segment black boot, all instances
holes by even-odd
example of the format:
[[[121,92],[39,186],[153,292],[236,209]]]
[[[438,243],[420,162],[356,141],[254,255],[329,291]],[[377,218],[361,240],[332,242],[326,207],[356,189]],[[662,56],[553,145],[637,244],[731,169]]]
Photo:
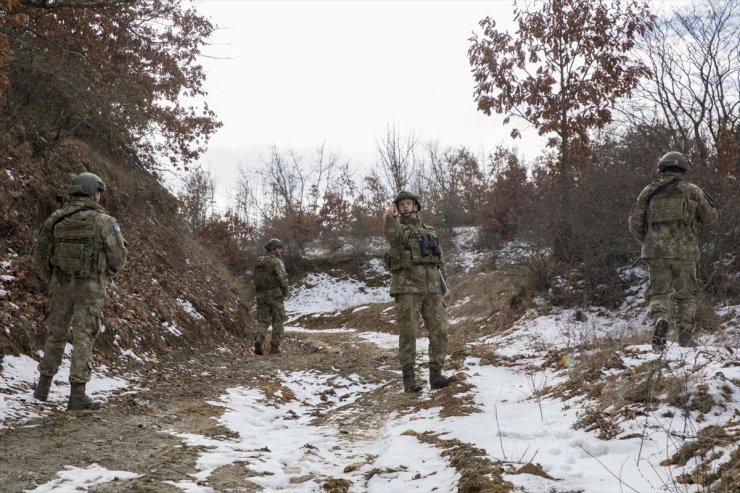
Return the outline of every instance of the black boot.
[[[85,394],[86,383],[71,383],[71,391],[68,404],[68,410],[100,409],[101,405],[100,403],[92,400]]]
[[[256,339],[254,345],[254,350],[256,355],[263,355],[263,341],[260,339]]]
[[[280,354],[281,352],[279,346],[273,345],[271,345],[270,354]]]
[[[43,401],[47,400],[51,385],[53,380],[53,376],[40,375],[39,380],[33,395],[35,399]]]
[[[696,347],[698,346],[697,342],[693,339],[692,335],[692,331],[689,329],[684,329],[679,332],[679,345],[682,347]]]
[[[416,382],[415,377],[414,366],[410,365],[402,368],[404,392],[418,392],[422,390],[422,386]]]
[[[668,332],[669,328],[669,324],[667,320],[663,318],[661,318],[656,321],[653,335],[652,340],[652,346],[653,350],[662,352],[666,347],[666,336]]]
[[[429,366],[430,378],[430,385],[432,389],[441,389],[446,387],[453,382],[457,380],[455,376],[446,377],[442,375],[441,368]]]

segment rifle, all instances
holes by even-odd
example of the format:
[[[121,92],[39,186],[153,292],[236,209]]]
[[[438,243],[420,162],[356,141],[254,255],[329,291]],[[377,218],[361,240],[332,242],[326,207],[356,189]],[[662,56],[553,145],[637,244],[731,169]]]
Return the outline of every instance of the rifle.
[[[440,268],[438,268],[438,271],[441,285],[441,289],[443,296],[443,304],[446,308],[448,306],[445,300],[444,301],[444,296],[448,293],[449,289],[448,285]]]

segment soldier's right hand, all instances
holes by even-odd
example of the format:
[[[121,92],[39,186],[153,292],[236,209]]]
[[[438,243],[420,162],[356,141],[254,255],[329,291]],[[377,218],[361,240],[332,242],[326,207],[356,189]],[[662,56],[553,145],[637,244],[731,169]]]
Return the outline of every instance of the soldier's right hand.
[[[399,216],[400,214],[397,207],[395,203],[392,203],[389,208],[387,213],[388,217],[390,217],[394,218]]]

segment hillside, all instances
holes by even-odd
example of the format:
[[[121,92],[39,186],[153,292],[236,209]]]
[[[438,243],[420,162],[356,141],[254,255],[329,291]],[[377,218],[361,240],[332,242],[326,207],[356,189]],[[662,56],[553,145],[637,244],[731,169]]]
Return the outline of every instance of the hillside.
[[[35,231],[49,214],[67,200],[67,187],[72,176],[86,169],[102,177],[108,188],[103,204],[119,221],[129,245],[130,255],[123,273],[112,281],[105,310],[105,330],[96,343],[97,360],[112,365],[120,363],[125,354],[155,358],[176,349],[192,353],[216,344],[239,344],[251,329],[246,300],[246,288],[182,228],[178,216],[176,199],[148,172],[126,166],[95,146],[72,137],[54,145],[35,147],[26,141],[15,142],[0,158],[0,302],[0,355],[35,355],[43,346],[45,336],[44,316],[48,300],[46,286],[38,277],[31,263],[31,252]]]
[[[65,413],[64,370],[58,376],[49,404],[40,405],[31,398],[34,375],[33,361],[27,357],[5,357],[4,405],[0,407],[0,470],[9,491],[74,491],[75,487],[101,492],[250,492],[255,491],[400,492],[582,492],[613,493],[625,491],[734,492],[740,487],[738,438],[740,385],[738,306],[716,306],[718,332],[701,332],[698,349],[682,349],[672,342],[663,356],[651,351],[644,315],[645,270],[636,267],[620,271],[629,295],[618,308],[561,308],[532,291],[526,276],[516,269],[517,244],[497,252],[454,248],[475,232],[467,229],[444,245],[452,254],[454,296],[450,302],[450,355],[448,367],[460,380],[450,388],[413,395],[403,393],[398,366],[393,305],[382,286],[387,275],[372,259],[351,276],[336,266],[293,281],[283,355],[257,357],[244,345],[220,345],[189,358],[172,352],[129,369],[96,374],[91,383],[94,397],[108,401],[102,412]],[[427,340],[423,331],[418,334],[418,372],[426,384]],[[326,260],[318,249],[308,262],[318,266]],[[495,254],[497,268],[489,268]]]

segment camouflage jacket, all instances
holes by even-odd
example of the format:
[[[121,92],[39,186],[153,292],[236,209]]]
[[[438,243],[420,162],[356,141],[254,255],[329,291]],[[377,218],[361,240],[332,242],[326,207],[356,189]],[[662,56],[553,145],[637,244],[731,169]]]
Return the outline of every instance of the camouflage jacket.
[[[272,251],[267,254],[259,257],[256,262],[254,270],[254,275],[255,289],[258,294],[263,293],[268,293],[274,295],[274,297],[287,297],[289,292],[288,276],[282,260]]]
[[[112,216],[101,206],[87,197],[74,197],[63,207],[53,212],[45,221],[37,233],[34,254],[34,261],[41,276],[50,283],[52,291],[61,288],[71,289],[83,297],[104,297],[108,279],[120,271],[124,266],[128,253],[120,227]],[[65,238],[65,232],[71,228],[75,228],[86,233],[80,238]],[[67,262],[63,257],[66,246],[74,247],[79,253],[78,257],[68,255]],[[67,267],[71,262],[77,266],[71,269]]]
[[[445,274],[443,269],[444,261],[443,254],[439,246],[435,231],[432,227],[422,223],[417,214],[412,214],[406,217],[385,217],[384,230],[384,235],[391,247],[386,257],[386,264],[391,272],[391,282],[390,295],[413,293],[424,294],[442,294],[441,274]]]
[[[699,259],[698,236],[698,228],[700,224],[711,224],[717,221],[718,213],[711,197],[699,187],[684,180],[681,173],[665,172],[643,189],[632,208],[629,218],[629,231],[642,245],[641,257],[647,259],[670,259],[695,261]]]

